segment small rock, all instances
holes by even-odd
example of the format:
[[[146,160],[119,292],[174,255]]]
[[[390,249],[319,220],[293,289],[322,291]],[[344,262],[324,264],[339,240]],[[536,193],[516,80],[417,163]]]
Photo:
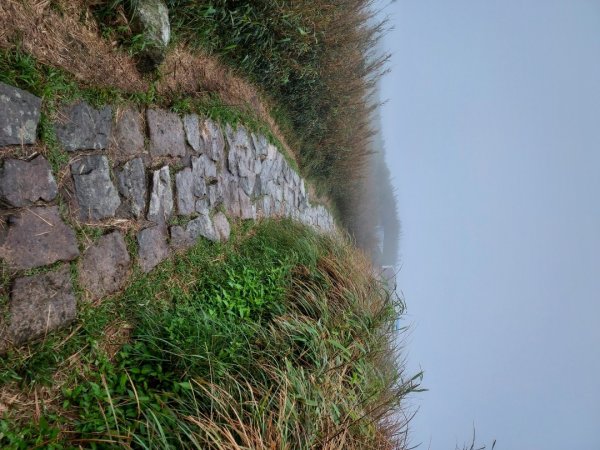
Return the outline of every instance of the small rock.
[[[40,116],[41,99],[21,89],[0,82],[0,147],[12,145],[32,144],[36,143],[37,128]]]
[[[167,7],[162,0],[138,0],[135,4],[132,23],[135,32],[142,34],[145,44],[144,48],[139,55],[141,59],[139,67],[141,71],[146,72],[156,69],[162,62],[166,56],[167,48],[170,38],[170,27],[168,11]]]
[[[188,144],[190,145],[195,152],[202,152],[201,141],[199,126],[199,120],[198,116],[194,114],[185,115],[183,119],[184,127]]]
[[[64,223],[60,217],[57,205],[48,207],[33,207],[22,210],[15,214],[8,217],[5,239],[0,249],[0,255],[13,269],[28,269],[51,264],[57,261],[70,261],[76,258],[79,254],[76,237],[74,231]]]
[[[117,209],[121,203],[117,190],[111,180],[110,175],[108,160],[105,156],[97,155],[83,156],[79,159],[71,164],[71,171],[75,185],[75,190],[79,208],[79,216],[81,220],[101,220],[114,216]]]
[[[147,190],[145,169],[144,164],[141,158],[136,158],[124,164],[121,169],[116,171],[119,192],[126,200],[129,212],[136,218],[140,218],[144,213],[146,205]]]
[[[218,237],[219,241],[224,242],[228,240],[230,235],[230,225],[226,216],[221,212],[219,212],[214,215],[213,219],[213,225],[216,233]]]
[[[50,165],[46,159],[41,155],[28,162],[15,159],[7,159],[2,169],[0,169],[0,198],[12,206],[17,207],[29,206],[35,203],[39,200],[48,201],[54,200],[58,193],[57,185],[52,173]]]
[[[111,107],[107,106],[99,110],[93,108],[87,103],[81,101],[63,108],[60,112],[60,116],[65,122],[55,123],[54,126],[58,140],[66,151],[107,149],[111,132],[112,118],[112,111]]]
[[[139,246],[138,263],[143,272],[149,272],[161,262],[169,257],[169,246],[167,242],[167,236],[165,224],[160,224],[155,226],[141,230],[137,236]]]
[[[66,326],[77,317],[76,300],[73,291],[69,265],[63,265],[60,269],[45,273],[16,279],[12,289],[9,310],[10,324],[7,330],[8,338],[15,344],[21,344],[40,337],[53,330]]]
[[[171,217],[173,210],[173,196],[170,177],[169,166],[165,166],[158,170],[153,172],[153,182],[149,208],[147,216],[148,220],[158,223],[164,223]]]
[[[172,156],[174,157],[179,156],[184,157],[186,153],[184,131],[181,120],[177,114],[162,110],[147,109],[147,120],[150,137],[150,153],[152,157]]]
[[[126,282],[130,264],[130,257],[128,253],[123,235],[118,230],[103,236],[92,246],[85,252],[80,262],[79,269],[79,280],[80,284],[90,295],[92,300],[96,300],[116,292],[122,288]]]
[[[129,108],[118,114],[114,131],[114,140],[117,152],[117,157],[127,159],[133,156],[137,156],[142,154],[144,150],[144,136],[142,129],[141,117],[139,112]]]

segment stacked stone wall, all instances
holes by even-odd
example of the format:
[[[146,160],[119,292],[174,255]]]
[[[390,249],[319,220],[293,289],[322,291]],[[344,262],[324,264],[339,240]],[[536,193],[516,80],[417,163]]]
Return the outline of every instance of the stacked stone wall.
[[[177,251],[191,247],[200,238],[223,242],[229,238],[231,220],[270,217],[289,217],[324,231],[334,230],[333,218],[324,207],[311,204],[303,180],[265,136],[250,132],[243,126],[221,125],[193,114],[183,116],[160,109],[113,108],[110,104],[97,109],[80,100],[61,108],[52,126],[62,150],[69,156],[69,163],[58,172],[52,168],[37,140],[42,100],[27,92],[0,82],[0,258],[6,272],[11,275],[9,300],[0,323],[0,349],[41,337],[47,332],[68,324],[77,317],[77,303],[73,281],[83,290],[85,299],[95,302],[122,289],[136,263],[141,271],[148,272]],[[83,245],[73,228],[77,226],[101,227],[105,232],[91,245]],[[122,223],[134,224],[137,244],[134,255],[127,242]],[[77,268],[75,281],[69,265],[74,260]]]

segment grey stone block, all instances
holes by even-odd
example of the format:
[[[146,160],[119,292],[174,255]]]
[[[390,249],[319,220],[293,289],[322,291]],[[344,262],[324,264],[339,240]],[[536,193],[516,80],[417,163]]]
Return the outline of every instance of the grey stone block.
[[[120,112],[116,120],[113,137],[116,148],[116,152],[117,156],[120,160],[124,159],[128,159],[142,154],[144,150],[144,137],[141,117],[138,111],[128,108]]]
[[[122,168],[116,171],[116,175],[119,193],[124,197],[127,204],[128,212],[136,218],[142,217],[145,211],[147,196],[147,189],[146,176],[144,164],[141,158],[136,158],[124,164]]]
[[[170,172],[168,166],[164,166],[160,170],[154,171],[153,175],[152,188],[149,207],[147,217],[147,219],[156,223],[165,223],[171,216],[173,212],[173,194],[171,184]]]
[[[183,215],[191,215],[195,210],[196,197],[194,196],[193,187],[194,182],[191,168],[185,168],[176,174],[176,178],[177,208],[178,214]]]
[[[130,267],[130,258],[123,235],[118,230],[99,238],[97,242],[85,251],[79,263],[79,283],[89,295],[91,300],[96,300],[119,291],[124,285],[127,279]]]
[[[219,167],[222,168],[225,160],[225,140],[220,126],[215,122],[207,118],[201,125],[201,138],[203,142],[204,151],[212,160],[216,162]]]
[[[58,139],[61,144],[66,151],[87,150],[98,150],[107,148],[111,134],[112,122],[112,107],[106,106],[99,110],[92,107],[85,102],[80,101],[76,103],[62,108],[60,112],[60,121],[54,124],[55,131]]]
[[[214,229],[220,242],[224,242],[228,240],[230,236],[231,231],[229,222],[226,216],[221,212],[217,212],[212,219],[213,223]]]
[[[55,199],[58,193],[57,185],[52,173],[50,165],[46,159],[40,155],[30,161],[26,161],[15,159],[8,159],[4,162],[4,166],[0,170],[0,198],[13,207],[19,207],[28,206],[33,204],[40,200],[49,202]]]
[[[161,262],[167,258],[168,258],[170,253],[167,238],[166,226],[163,223],[155,226],[141,230],[137,236],[139,246],[138,263],[143,272],[149,272]]]
[[[76,301],[73,291],[69,265],[64,265],[57,270],[41,274],[16,279],[12,289],[9,310],[10,322],[7,331],[7,338],[14,344],[22,344],[26,342],[43,336],[48,332],[69,325],[77,316]]]
[[[77,200],[79,208],[79,216],[81,220],[100,220],[113,217],[117,209],[121,203],[118,193],[110,177],[110,172],[107,157],[99,155],[92,155],[90,156],[83,156],[79,159],[71,164],[71,171],[74,181]]]
[[[4,259],[10,267],[17,269],[28,269],[51,264],[57,261],[69,261],[75,259],[79,254],[75,232],[63,222],[59,215],[58,206],[49,207],[33,207],[19,211],[15,214],[7,217],[6,224],[7,228],[5,232],[4,241],[0,247],[0,257]]]
[[[186,153],[184,131],[181,120],[177,114],[162,110],[157,110],[149,109],[147,112],[147,121],[150,137],[150,155],[154,157],[171,156],[175,157],[177,156],[184,157]]]
[[[198,153],[202,152],[203,147],[202,145],[199,126],[199,120],[198,116],[194,114],[185,115],[183,119],[184,127],[188,144],[191,146],[194,151]]]
[[[36,141],[37,128],[40,116],[41,99],[21,89],[0,82],[0,148],[11,145],[34,144]]]
[[[212,241],[215,242],[219,241],[219,238],[215,230],[211,219],[208,214],[200,214],[198,217],[192,220],[188,223],[186,227],[186,231],[191,238],[195,240],[199,237],[203,237]]]

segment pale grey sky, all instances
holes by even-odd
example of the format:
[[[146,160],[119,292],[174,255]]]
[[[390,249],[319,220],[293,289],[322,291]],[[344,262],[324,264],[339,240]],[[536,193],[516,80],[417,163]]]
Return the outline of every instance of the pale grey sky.
[[[382,96],[390,100],[382,110],[388,163],[396,181],[403,232],[400,245],[402,269],[398,280],[405,297],[413,328],[408,345],[410,366],[425,369],[424,385],[431,390],[413,399],[421,409],[413,424],[413,442],[433,450],[450,449],[468,439],[474,422],[480,442],[489,445],[496,437],[498,450],[600,450],[600,0],[397,0],[387,10],[396,29],[386,37],[385,47],[393,53],[392,73],[383,80]]]

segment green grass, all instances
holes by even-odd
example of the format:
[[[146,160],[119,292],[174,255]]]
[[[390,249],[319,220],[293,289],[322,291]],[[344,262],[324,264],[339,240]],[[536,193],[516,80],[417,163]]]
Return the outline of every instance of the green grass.
[[[57,373],[64,377],[59,397],[53,405],[46,405],[39,420],[33,420],[31,410],[9,413],[0,420],[0,445],[4,448],[108,448],[363,448],[395,439],[381,429],[379,421],[400,405],[408,393],[418,390],[419,376],[404,379],[401,367],[390,360],[390,334],[400,306],[366,270],[366,261],[344,240],[319,235],[291,221],[269,221],[243,224],[234,228],[232,238],[226,245],[200,241],[192,250],[162,264],[150,274],[136,273],[124,292],[103,302],[96,310],[83,305],[79,318],[71,329],[49,335],[45,340],[0,360],[0,382],[28,391],[37,386],[52,384]],[[106,349],[105,329],[116,322],[131,325],[132,332],[112,359]]]

